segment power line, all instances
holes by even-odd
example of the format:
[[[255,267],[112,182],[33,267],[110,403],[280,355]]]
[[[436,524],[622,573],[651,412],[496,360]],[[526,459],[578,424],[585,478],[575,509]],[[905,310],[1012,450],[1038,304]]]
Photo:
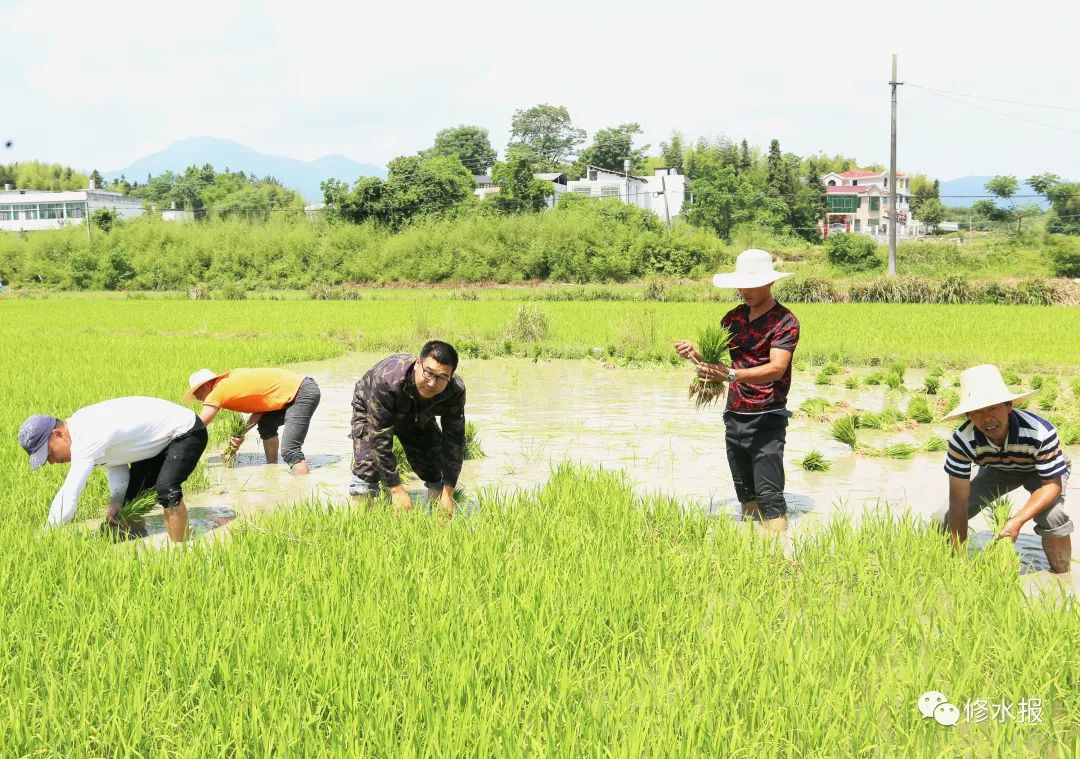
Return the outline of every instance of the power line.
[[[906,85],[936,93],[947,94],[976,99],[1028,107],[1056,110],[1080,113],[1080,108],[1075,108],[1062,106],[1039,104],[977,95],[929,87],[908,82],[905,82]]]
[[[943,92],[923,87],[918,88],[937,96],[963,105],[1032,124],[1068,133],[1080,135],[1080,130],[1072,129],[1031,119],[1025,117],[991,108],[959,99]]]

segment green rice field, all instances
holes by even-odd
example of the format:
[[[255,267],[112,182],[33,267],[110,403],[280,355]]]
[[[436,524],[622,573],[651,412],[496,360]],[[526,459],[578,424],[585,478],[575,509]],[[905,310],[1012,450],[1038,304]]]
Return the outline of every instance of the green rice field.
[[[287,364],[361,351],[415,350],[428,337],[450,339],[470,361],[497,355],[675,363],[672,339],[690,338],[729,307],[720,303],[542,302],[526,340],[510,329],[523,301],[416,297],[350,301],[0,300],[0,488],[0,757],[639,756],[832,757],[954,756],[1069,757],[1080,755],[1080,608],[1070,596],[1022,593],[1015,554],[1006,543],[956,558],[942,535],[884,512],[855,524],[839,520],[797,542],[793,553],[738,521],[708,516],[669,499],[637,497],[617,474],[563,465],[537,491],[481,496],[477,511],[452,520],[313,501],[235,526],[227,542],[196,541],[181,549],[140,551],[77,528],[43,531],[44,514],[67,468],[53,465],[31,475],[14,433],[29,412],[65,415],[92,402],[133,393],[178,399],[194,369]],[[1029,376],[1072,375],[1080,348],[1080,310],[1054,307],[806,304],[793,308],[804,326],[797,359],[823,364],[962,367],[986,361]],[[960,724],[948,728],[918,713],[919,695],[940,690],[962,711]],[[95,472],[78,517],[100,516],[105,507],[105,477]],[[982,701],[1014,704],[1009,719],[966,720],[965,707]],[[1054,404],[1080,404],[1076,382],[1055,384]],[[1022,721],[1016,705],[1035,699],[1041,712]]]

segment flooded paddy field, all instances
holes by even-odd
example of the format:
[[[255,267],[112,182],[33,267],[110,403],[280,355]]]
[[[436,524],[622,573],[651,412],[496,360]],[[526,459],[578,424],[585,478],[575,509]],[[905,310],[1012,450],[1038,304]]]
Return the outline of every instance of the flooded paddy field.
[[[688,370],[654,366],[612,367],[595,361],[494,359],[463,361],[460,371],[468,390],[467,418],[478,426],[485,458],[465,462],[460,482],[465,488],[508,493],[536,488],[548,480],[554,467],[566,462],[622,472],[637,493],[670,496],[711,514],[741,518],[726,460],[722,406],[696,409],[687,396]],[[861,455],[828,437],[828,425],[797,412],[789,421],[785,458],[792,538],[841,517],[857,522],[869,511],[882,510],[929,519],[947,504],[947,479],[942,469],[945,453],[918,453],[906,461]],[[305,447],[313,472],[306,478],[292,478],[283,465],[266,466],[256,434],[248,437],[233,468],[226,470],[213,450],[209,462],[214,488],[189,498],[189,504],[229,508],[242,518],[302,500],[345,501],[351,466],[351,442],[348,437],[353,384],[381,355],[358,353],[291,367],[318,379],[323,396]],[[849,390],[840,385],[814,385],[812,372],[796,370],[788,406],[794,410],[809,397],[823,397],[867,412],[906,406],[923,379],[920,371],[907,373],[908,393],[877,386]],[[916,443],[933,433],[948,438],[952,424],[916,425],[897,432],[860,430],[860,440],[878,446],[901,441]],[[1029,522],[1017,544],[1026,573],[1046,574],[1045,556]],[[821,451],[832,464],[825,472],[804,471],[796,462],[811,450]],[[986,515],[972,520],[973,545],[982,545],[992,537]],[[418,497],[423,485],[412,476],[408,484]],[[1080,457],[1080,445],[1065,449],[1074,462]],[[1022,503],[1021,493],[1012,494],[1015,505]]]

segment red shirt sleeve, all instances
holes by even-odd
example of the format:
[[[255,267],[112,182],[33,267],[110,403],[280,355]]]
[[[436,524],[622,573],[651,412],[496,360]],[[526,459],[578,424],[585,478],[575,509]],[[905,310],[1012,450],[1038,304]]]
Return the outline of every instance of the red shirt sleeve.
[[[770,345],[770,349],[779,349],[794,352],[798,343],[800,332],[800,326],[798,320],[794,315],[789,313],[784,318],[777,326],[773,334]]]

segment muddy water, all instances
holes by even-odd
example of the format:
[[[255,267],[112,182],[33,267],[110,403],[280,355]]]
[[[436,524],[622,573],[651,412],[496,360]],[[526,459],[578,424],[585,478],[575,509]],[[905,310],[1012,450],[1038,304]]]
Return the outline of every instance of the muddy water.
[[[738,513],[724,450],[722,408],[696,409],[686,396],[691,372],[668,367],[608,368],[590,361],[466,360],[459,371],[468,386],[467,417],[477,424],[486,458],[465,463],[460,483],[469,488],[513,489],[535,487],[547,480],[552,466],[567,460],[622,471],[640,492],[668,494],[693,502],[714,513]],[[898,512],[906,509],[925,519],[946,505],[946,480],[941,468],[945,453],[919,454],[907,461],[862,457],[827,438],[827,426],[796,415],[789,424],[787,448],[787,495],[799,531],[841,513],[857,520],[866,508],[886,507]],[[310,498],[343,500],[350,475],[351,444],[348,438],[353,384],[381,355],[353,354],[340,358],[292,367],[318,379],[323,397],[304,448],[313,470],[307,478],[293,478],[283,465],[266,466],[256,435],[247,438],[235,468],[223,469],[217,456],[209,461],[215,487],[188,500],[191,505],[228,507],[243,517],[279,504]],[[890,405],[906,406],[906,395],[878,387],[850,391],[839,386],[814,386],[811,372],[796,372],[788,407],[794,409],[809,396],[820,396],[876,411]],[[900,433],[860,431],[860,440],[875,445],[901,441],[919,441],[932,431],[947,438],[950,426],[926,426]],[[1025,566],[1032,570],[1046,569],[1039,541],[1027,525],[1019,545]],[[832,463],[830,472],[807,473],[793,463],[811,449],[821,450]],[[971,523],[977,534],[990,529],[982,515]],[[409,487],[419,493],[424,487],[412,477]],[[910,372],[909,385],[921,385],[921,378]],[[1080,447],[1072,447],[1070,458],[1080,458]]]

